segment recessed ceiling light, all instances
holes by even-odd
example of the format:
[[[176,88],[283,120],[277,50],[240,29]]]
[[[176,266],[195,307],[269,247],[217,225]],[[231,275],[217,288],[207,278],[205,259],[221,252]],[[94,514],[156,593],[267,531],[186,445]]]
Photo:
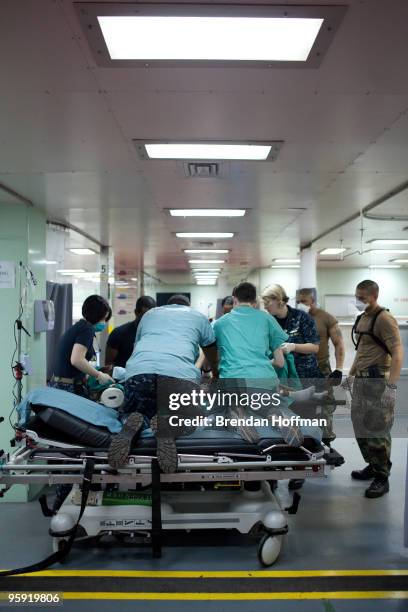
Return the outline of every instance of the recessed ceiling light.
[[[170,215],[176,217],[241,217],[245,215],[247,209],[170,209]]]
[[[346,251],[347,249],[343,247],[334,247],[330,248],[326,248],[320,251],[319,254],[322,255],[337,255],[342,253]]]
[[[380,265],[368,265],[369,269],[392,269],[401,268],[401,266],[400,265],[386,264],[382,265],[378,264]]]
[[[193,268],[192,271],[194,273],[199,272],[197,273],[208,272],[215,272],[219,273],[221,270],[221,268]]]
[[[380,253],[387,254],[408,254],[408,249],[371,249],[366,252],[369,252],[377,254],[382,254]]]
[[[226,262],[223,260],[215,260],[217,259],[212,260],[208,260],[202,259],[204,260],[196,259],[192,259],[194,260],[189,260],[188,264],[221,264]]]
[[[72,248],[68,249],[73,253],[79,255],[93,255],[97,253],[93,250],[88,248]]]
[[[162,142],[152,143],[144,142],[139,144],[136,140],[136,144],[140,155],[152,159],[169,159],[192,160],[234,160],[257,161],[266,161],[272,152],[272,144],[227,143],[220,143],[214,142],[210,143],[200,142],[191,143],[187,142],[181,143],[177,142],[171,143]],[[273,145],[280,148],[282,141]]]
[[[189,254],[225,254],[229,253],[229,249],[184,249],[184,253]]]
[[[405,245],[403,244],[408,244],[408,239],[395,239],[397,240],[391,239],[373,239],[366,242],[374,245],[376,244],[380,245],[381,244],[387,245],[396,244]]]
[[[138,279],[133,277],[132,279],[131,277],[131,281],[132,281],[136,282]]]
[[[58,261],[52,260],[39,260],[34,262],[34,263],[44,265],[54,265],[58,264]]]
[[[202,280],[197,280],[196,283],[196,285],[208,286],[212,286],[216,284],[216,281],[205,280],[201,281]]]
[[[57,274],[58,273],[62,275],[71,275],[79,273],[83,273],[86,271],[82,269],[63,269],[61,270],[57,270]]]
[[[289,264],[285,265],[284,264],[282,265],[272,265],[271,268],[284,269],[291,269],[291,268],[295,269],[299,269],[301,267],[298,265],[293,265]]]
[[[293,259],[273,259],[274,262],[279,263],[300,263],[300,259],[295,258]]]
[[[287,61],[306,61],[323,22],[322,18],[306,18],[226,16],[197,16],[124,15],[98,16],[99,23],[111,60],[162,60]]]
[[[231,232],[177,232],[175,237],[182,238],[212,238],[216,239],[216,238],[220,239],[231,238],[235,235]]]

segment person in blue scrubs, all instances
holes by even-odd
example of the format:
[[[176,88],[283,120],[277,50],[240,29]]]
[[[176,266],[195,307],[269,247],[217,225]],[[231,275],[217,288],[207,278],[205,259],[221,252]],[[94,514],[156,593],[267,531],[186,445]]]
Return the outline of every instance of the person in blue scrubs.
[[[208,360],[214,377],[218,377],[217,356],[214,332],[206,316],[190,307],[188,297],[181,295],[174,295],[169,300],[167,305],[149,310],[143,317],[137,331],[134,350],[126,365],[125,400],[120,414],[125,423],[124,429],[112,442],[108,457],[111,466],[117,468],[125,463],[133,439],[141,429],[151,426],[156,434],[158,444],[157,453],[161,468],[167,472],[173,471],[177,465],[177,454],[174,439],[187,431],[181,427],[168,427],[169,409],[169,397],[171,393],[187,393],[199,388],[201,373],[195,364],[199,356],[200,346]],[[162,435],[157,430],[157,423],[162,424]],[[160,410],[159,419],[153,419]],[[187,412],[191,409],[186,407]]]
[[[114,380],[109,375],[98,370],[90,364],[90,360],[96,355],[93,346],[95,334],[104,330],[112,314],[111,308],[106,300],[98,295],[90,295],[84,302],[82,306],[82,318],[65,332],[59,341],[56,360],[54,367],[54,373],[50,381],[49,386],[77,394],[86,396],[85,380],[86,376],[95,377],[102,386]]]

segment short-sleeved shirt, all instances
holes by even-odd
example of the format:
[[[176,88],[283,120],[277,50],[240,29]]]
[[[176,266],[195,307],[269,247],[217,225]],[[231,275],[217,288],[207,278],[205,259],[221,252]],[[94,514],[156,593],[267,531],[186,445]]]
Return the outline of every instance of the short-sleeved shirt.
[[[87,348],[86,358],[89,362],[95,354],[93,347],[93,343],[95,335],[95,331],[93,325],[82,318],[64,333],[59,341],[54,369],[54,376],[69,378],[80,379],[84,378],[84,374],[71,364],[71,356],[73,347],[76,343]]]
[[[199,354],[199,347],[206,347],[215,343],[215,338],[213,330],[206,316],[190,307],[174,304],[152,309],[145,314],[139,325],[136,335],[136,342],[134,350],[126,365],[126,379],[142,374],[155,374],[199,382],[201,375],[200,370],[194,366]]]
[[[354,369],[364,370],[371,366],[376,365],[389,369],[391,362],[391,356],[386,352],[368,335],[362,335],[359,343],[351,373],[354,373]],[[373,332],[379,339],[383,341],[390,351],[401,345],[401,338],[397,321],[387,310],[383,310],[378,316],[375,322]],[[368,313],[364,312],[357,326],[357,332],[370,331],[373,317],[381,307],[379,306],[372,312]]]
[[[310,313],[315,322],[320,340],[319,350],[317,354],[317,360],[319,364],[325,362],[329,359],[329,339],[330,335],[329,333],[330,329],[338,323],[336,318],[327,312],[321,309],[317,309],[314,313]]]
[[[276,320],[289,337],[287,342],[299,344],[311,343],[316,344],[320,344],[320,339],[315,322],[311,316],[303,311],[293,308],[288,305],[288,313],[286,318],[282,319],[277,317]],[[294,352],[295,365],[299,378],[304,379],[310,379],[321,378],[322,374],[319,369],[315,353],[309,354],[303,354]]]
[[[107,346],[118,351],[114,361],[114,365],[120,367],[125,367],[127,362],[131,355],[134,349],[135,339],[138,326],[141,319],[139,318],[124,324],[114,329],[109,336],[107,342]]]
[[[219,368],[220,378],[226,378],[245,379],[252,386],[268,389],[276,386],[277,376],[271,362],[273,352],[287,340],[288,336],[280,327],[273,316],[249,306],[237,306],[229,313],[218,319],[214,324],[214,330],[220,359]]]

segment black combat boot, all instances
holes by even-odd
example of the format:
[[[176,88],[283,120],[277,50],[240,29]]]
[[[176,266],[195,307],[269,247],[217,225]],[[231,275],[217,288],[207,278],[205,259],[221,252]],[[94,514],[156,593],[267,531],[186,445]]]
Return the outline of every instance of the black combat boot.
[[[353,479],[360,480],[369,480],[374,478],[375,474],[371,466],[369,465],[364,468],[365,469],[359,470],[355,470],[351,472],[351,476]]]
[[[377,498],[382,496],[389,491],[389,485],[388,478],[383,476],[376,476],[370,485],[365,492],[365,496],[368,498]]]

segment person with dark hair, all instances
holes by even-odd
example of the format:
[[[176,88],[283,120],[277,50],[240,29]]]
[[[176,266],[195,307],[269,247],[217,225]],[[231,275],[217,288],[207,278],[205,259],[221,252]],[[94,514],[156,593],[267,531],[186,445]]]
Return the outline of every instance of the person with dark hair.
[[[156,307],[156,302],[151,296],[142,296],[137,299],[135,310],[135,319],[114,329],[109,336],[107,341],[106,350],[105,365],[111,365],[121,367],[125,367],[127,361],[130,357],[134,349],[135,339],[138,327],[145,313],[151,309]]]
[[[188,297],[178,294],[171,297],[167,305],[155,308],[146,313],[140,323],[136,334],[135,349],[126,364],[125,401],[121,411],[122,419],[126,421],[123,431],[113,438],[108,455],[109,464],[116,469],[126,464],[132,441],[142,428],[152,427],[157,439],[157,456],[160,466],[164,472],[173,472],[177,466],[177,453],[175,438],[187,432],[184,427],[169,426],[169,398],[173,392],[187,394],[198,388],[202,372],[195,366],[201,347],[210,364],[214,377],[218,377],[217,356],[214,333],[206,316],[190,307]]]
[[[355,436],[364,459],[368,465],[363,470],[356,470],[351,473],[352,478],[363,481],[372,480],[365,492],[367,498],[379,498],[390,490],[388,479],[392,464],[390,459],[391,453],[391,429],[394,418],[394,406],[396,401],[397,385],[403,362],[404,353],[397,321],[387,310],[378,304],[379,285],[371,280],[364,280],[357,285],[355,293],[357,309],[363,312],[355,321],[352,332],[352,337],[356,350],[355,358],[349,374],[354,378],[352,392],[351,415]]]
[[[264,383],[267,388],[275,388],[279,382],[271,360],[272,355],[276,361],[276,365],[281,367],[283,363],[283,352],[280,347],[288,338],[287,334],[281,330],[274,318],[256,308],[257,299],[255,286],[247,281],[236,286],[233,291],[234,308],[228,316],[223,316],[213,323],[213,327],[216,339],[220,362],[219,364],[220,378],[233,379],[251,379],[251,381],[260,381],[256,384],[261,387]]]
[[[112,314],[109,304],[104,298],[98,295],[90,295],[84,302],[82,308],[82,318],[63,334],[59,342],[56,362],[54,368],[54,373],[49,383],[50,386],[81,395],[86,395],[85,384],[86,375],[94,377],[103,385],[113,380],[109,375],[98,370],[90,364],[90,360],[96,355],[93,346],[95,333],[103,331]]]
[[[169,298],[167,302],[167,305],[172,305],[176,304],[190,307],[190,302],[187,296],[186,296],[182,294],[175,294]]]
[[[223,309],[223,314],[227,314],[231,312],[233,308],[234,303],[233,296],[227,296],[222,299],[222,300],[221,304]]]

